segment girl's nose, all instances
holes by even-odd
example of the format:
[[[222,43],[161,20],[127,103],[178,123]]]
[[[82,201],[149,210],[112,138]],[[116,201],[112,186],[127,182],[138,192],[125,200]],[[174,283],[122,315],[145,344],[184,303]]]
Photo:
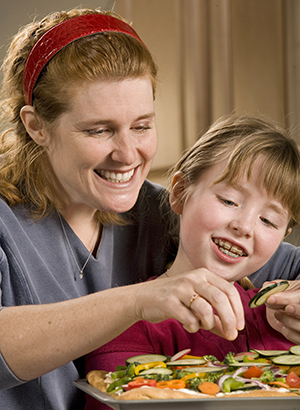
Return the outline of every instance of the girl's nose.
[[[230,228],[235,231],[235,233],[239,235],[240,236],[251,237],[253,234],[254,225],[255,223],[250,214],[246,215],[243,213],[232,220],[230,224]]]

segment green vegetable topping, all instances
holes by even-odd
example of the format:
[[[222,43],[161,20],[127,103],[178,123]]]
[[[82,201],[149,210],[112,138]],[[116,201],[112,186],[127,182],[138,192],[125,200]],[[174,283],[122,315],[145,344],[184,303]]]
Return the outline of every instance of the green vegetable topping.
[[[270,369],[266,369],[262,374],[260,377],[260,381],[263,383],[269,383],[275,380],[275,378],[274,371]]]
[[[228,352],[224,358],[224,364],[230,365],[234,363],[239,363],[234,357],[235,353],[231,352],[229,352],[229,354]]]

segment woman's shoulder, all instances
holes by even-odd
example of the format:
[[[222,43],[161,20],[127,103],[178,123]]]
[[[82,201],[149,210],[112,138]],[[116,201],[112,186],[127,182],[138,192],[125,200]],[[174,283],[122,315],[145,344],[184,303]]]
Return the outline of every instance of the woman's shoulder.
[[[265,265],[257,271],[248,277],[256,287],[260,287],[265,281],[269,281],[277,279],[295,280],[300,278],[300,248],[286,242],[282,242],[275,253]]]

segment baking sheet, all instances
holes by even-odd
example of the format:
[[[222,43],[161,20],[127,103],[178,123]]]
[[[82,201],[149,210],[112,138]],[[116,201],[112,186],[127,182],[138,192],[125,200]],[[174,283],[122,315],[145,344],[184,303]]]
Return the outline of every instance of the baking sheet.
[[[96,399],[116,410],[163,410],[167,409],[178,410],[191,410],[195,409],[202,410],[283,410],[300,410],[300,397],[276,397],[272,398],[268,397],[254,398],[214,398],[208,399],[204,398],[190,399],[149,400],[142,400],[120,401],[114,399],[108,395],[88,384],[85,378],[77,381],[73,382],[75,386],[94,397]]]

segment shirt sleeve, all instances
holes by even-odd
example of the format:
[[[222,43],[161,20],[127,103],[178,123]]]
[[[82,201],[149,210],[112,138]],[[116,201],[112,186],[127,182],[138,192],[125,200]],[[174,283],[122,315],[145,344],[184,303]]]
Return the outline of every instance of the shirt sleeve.
[[[21,380],[16,377],[12,372],[8,366],[1,353],[0,351],[0,376],[1,374],[0,383],[0,390],[3,390],[11,388],[24,383],[25,382]],[[0,307],[0,315],[3,308]]]
[[[264,266],[256,272],[249,276],[250,281],[251,280],[255,287],[260,288],[265,281],[271,281],[277,279],[291,280],[300,279],[300,247],[296,247],[290,243],[282,242],[276,252]]]

